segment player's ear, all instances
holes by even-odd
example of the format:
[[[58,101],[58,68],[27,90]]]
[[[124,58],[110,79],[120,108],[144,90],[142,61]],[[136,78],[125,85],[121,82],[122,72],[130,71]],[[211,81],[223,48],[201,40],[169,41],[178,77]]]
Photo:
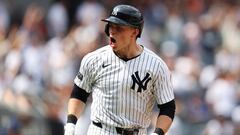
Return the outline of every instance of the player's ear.
[[[134,28],[134,30],[131,36],[132,37],[136,37],[137,39],[137,36],[139,33],[140,32],[139,29]]]

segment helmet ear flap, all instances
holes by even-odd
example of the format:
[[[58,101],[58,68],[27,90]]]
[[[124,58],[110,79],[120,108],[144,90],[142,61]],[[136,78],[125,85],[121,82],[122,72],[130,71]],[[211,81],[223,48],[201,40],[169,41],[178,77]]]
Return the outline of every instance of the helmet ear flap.
[[[109,26],[108,22],[105,26],[105,32],[108,37],[109,35]]]

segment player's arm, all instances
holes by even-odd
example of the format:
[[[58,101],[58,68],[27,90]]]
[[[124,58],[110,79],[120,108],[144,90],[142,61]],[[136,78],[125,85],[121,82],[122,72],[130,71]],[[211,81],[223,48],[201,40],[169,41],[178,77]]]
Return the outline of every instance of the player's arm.
[[[77,117],[75,118],[78,118],[83,110],[84,110],[87,99],[90,93],[87,93],[84,89],[80,88],[75,84],[74,84],[73,88],[68,104],[68,115],[73,115]]]
[[[159,113],[155,127],[155,130],[153,134],[151,135],[164,135],[169,129],[173,121],[175,114],[176,105],[175,105],[173,88],[171,79],[171,75],[170,71],[165,63],[162,63],[159,71],[157,75],[157,79],[155,83],[155,91],[154,91],[157,102],[158,103]]]
[[[154,133],[151,135],[164,135],[169,129],[173,121],[175,114],[175,101],[173,100],[171,101],[161,105],[158,105],[158,107],[160,110],[157,120]]]
[[[79,117],[83,111],[84,110],[87,99],[88,98],[90,93],[88,93],[84,90],[80,88],[76,85],[74,84],[73,90],[72,91],[71,96],[68,102],[68,109],[67,124],[65,126],[65,134],[63,135],[74,135],[75,127],[76,124]]]

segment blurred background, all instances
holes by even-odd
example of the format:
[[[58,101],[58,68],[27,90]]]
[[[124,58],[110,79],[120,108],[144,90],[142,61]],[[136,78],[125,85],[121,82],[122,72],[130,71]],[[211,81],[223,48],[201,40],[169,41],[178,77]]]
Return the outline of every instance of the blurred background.
[[[63,127],[66,121],[67,102],[72,89],[74,79],[82,59],[85,54],[107,44],[107,38],[104,32],[104,23],[99,20],[108,16],[112,8],[118,4],[130,4],[140,9],[144,15],[145,23],[142,38],[137,42],[151,49],[164,59],[172,72],[172,76],[177,106],[176,116],[168,135],[240,135],[240,11],[240,0],[121,0],[20,0],[0,0],[0,135],[63,135]],[[86,135],[87,126],[90,122],[89,117],[91,98],[89,98],[86,109],[78,122],[76,131],[78,135]],[[153,124],[158,113],[158,109],[154,108]],[[151,124],[149,132],[154,128]]]

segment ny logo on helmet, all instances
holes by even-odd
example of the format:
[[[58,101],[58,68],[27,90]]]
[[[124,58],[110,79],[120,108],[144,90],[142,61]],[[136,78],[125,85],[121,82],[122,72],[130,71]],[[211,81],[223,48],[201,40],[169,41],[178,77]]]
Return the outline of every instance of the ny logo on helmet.
[[[118,16],[117,15],[119,11],[119,9],[116,9],[114,8],[111,14],[114,16]]]
[[[147,85],[148,83],[151,79],[150,74],[148,73],[146,73],[145,77],[141,80],[139,76],[138,71],[137,71],[132,75],[131,75],[133,82],[132,87],[131,85],[131,89],[135,90],[136,83],[138,85],[137,92],[142,92],[142,91],[147,89]]]

